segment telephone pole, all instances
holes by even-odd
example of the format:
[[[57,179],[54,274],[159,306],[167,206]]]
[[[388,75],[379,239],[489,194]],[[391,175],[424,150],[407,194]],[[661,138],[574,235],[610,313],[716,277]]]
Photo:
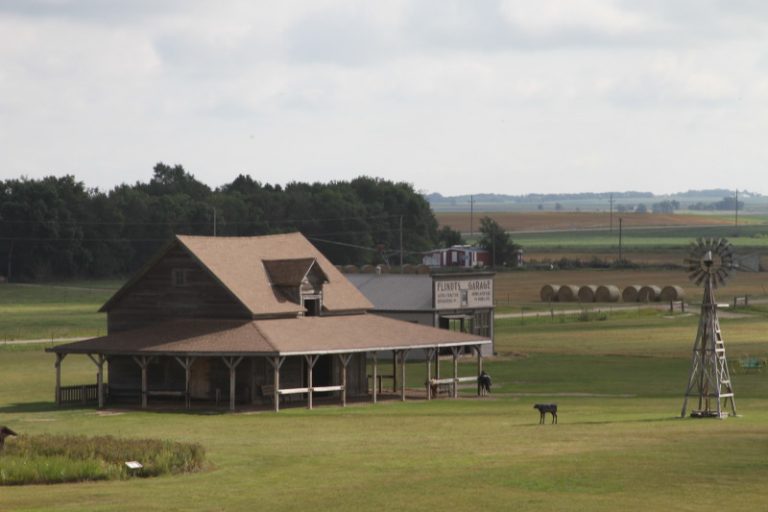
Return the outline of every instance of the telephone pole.
[[[620,264],[623,260],[622,245],[622,223],[623,219],[619,216],[619,260]]]
[[[738,211],[739,207],[738,194],[738,190],[736,190],[735,197],[735,227],[738,227]]]
[[[404,216],[400,215],[399,220],[400,242],[400,272],[403,273],[404,252],[403,245],[403,217]]]
[[[613,223],[612,218],[613,220],[613,193],[610,194],[609,220],[609,232],[612,233]]]
[[[470,238],[474,237],[473,236],[473,204],[474,202],[472,194],[470,197]]]

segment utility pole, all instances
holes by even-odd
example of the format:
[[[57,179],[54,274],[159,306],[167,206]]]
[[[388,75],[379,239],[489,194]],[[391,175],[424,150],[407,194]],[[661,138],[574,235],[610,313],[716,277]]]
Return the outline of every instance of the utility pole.
[[[473,195],[471,195],[470,198],[470,238],[474,237],[473,236],[473,205],[474,201],[473,199]]]
[[[738,190],[736,190],[735,197],[735,226],[738,227],[738,211],[739,207],[738,194]]]
[[[400,241],[400,272],[403,273],[404,254],[403,253],[404,249],[403,248],[403,217],[401,214],[399,218]]]
[[[610,220],[609,228],[609,232],[612,233],[613,221],[612,223],[613,215],[613,193],[611,193],[610,196],[609,218]]]
[[[6,279],[7,277],[7,282],[11,282],[12,274],[12,261],[14,245],[13,239],[10,243],[10,247],[8,255],[8,265],[7,274]]]
[[[623,219],[619,216],[619,260],[620,264],[623,260],[622,245],[622,223]]]

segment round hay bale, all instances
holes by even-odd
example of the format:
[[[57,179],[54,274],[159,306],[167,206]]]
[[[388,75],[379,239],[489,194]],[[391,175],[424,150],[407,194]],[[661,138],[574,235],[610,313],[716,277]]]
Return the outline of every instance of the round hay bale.
[[[414,274],[416,273],[416,269],[414,265],[410,264],[403,264],[401,268],[403,274]]]
[[[621,296],[620,290],[617,286],[613,285],[600,285],[597,289],[595,295],[595,302],[618,302]]]
[[[588,303],[595,302],[597,287],[597,285],[584,285],[579,288],[578,294],[578,298],[580,302],[584,303]]]
[[[548,302],[557,301],[557,293],[561,285],[555,284],[545,284],[541,289],[540,293],[540,297],[543,302]]]
[[[559,302],[576,302],[578,295],[579,287],[575,285],[562,285],[558,290],[557,296]]]
[[[415,273],[420,274],[429,274],[430,272],[430,267],[426,265],[422,264],[418,265],[417,265],[415,269]]]
[[[351,265],[345,265],[343,268],[343,272],[349,274],[353,274],[358,273],[358,267],[350,264]]]
[[[638,300],[639,292],[642,287],[641,285],[629,285],[623,289],[622,294],[622,298],[623,302],[637,302]]]
[[[371,273],[375,273],[376,269],[373,265],[367,264],[360,267],[360,273],[367,273],[365,274]]]
[[[661,292],[661,287],[654,285],[646,285],[641,288],[638,295],[638,302],[655,302],[659,301]]]
[[[679,286],[675,285],[669,285],[664,287],[661,291],[660,296],[660,300],[666,302],[685,300],[685,292],[683,288]]]

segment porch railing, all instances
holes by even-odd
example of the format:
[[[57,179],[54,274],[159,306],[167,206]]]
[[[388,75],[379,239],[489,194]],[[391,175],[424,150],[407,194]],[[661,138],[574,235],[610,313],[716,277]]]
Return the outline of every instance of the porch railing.
[[[98,402],[98,384],[93,384],[90,385],[62,386],[59,391],[59,403],[63,405],[66,404],[81,404],[94,403]],[[104,391],[105,397],[107,392],[107,386],[104,384]]]

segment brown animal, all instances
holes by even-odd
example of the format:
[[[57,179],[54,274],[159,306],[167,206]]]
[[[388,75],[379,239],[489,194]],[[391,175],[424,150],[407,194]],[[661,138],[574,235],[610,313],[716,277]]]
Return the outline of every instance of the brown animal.
[[[557,423],[557,404],[536,404],[532,407],[536,409],[540,412],[540,424],[543,424],[545,421],[545,417],[546,413],[550,413],[552,416],[552,424]]]
[[[17,436],[17,434],[13,431],[5,426],[1,426],[0,429],[0,450],[2,450],[6,438],[12,436]]]

